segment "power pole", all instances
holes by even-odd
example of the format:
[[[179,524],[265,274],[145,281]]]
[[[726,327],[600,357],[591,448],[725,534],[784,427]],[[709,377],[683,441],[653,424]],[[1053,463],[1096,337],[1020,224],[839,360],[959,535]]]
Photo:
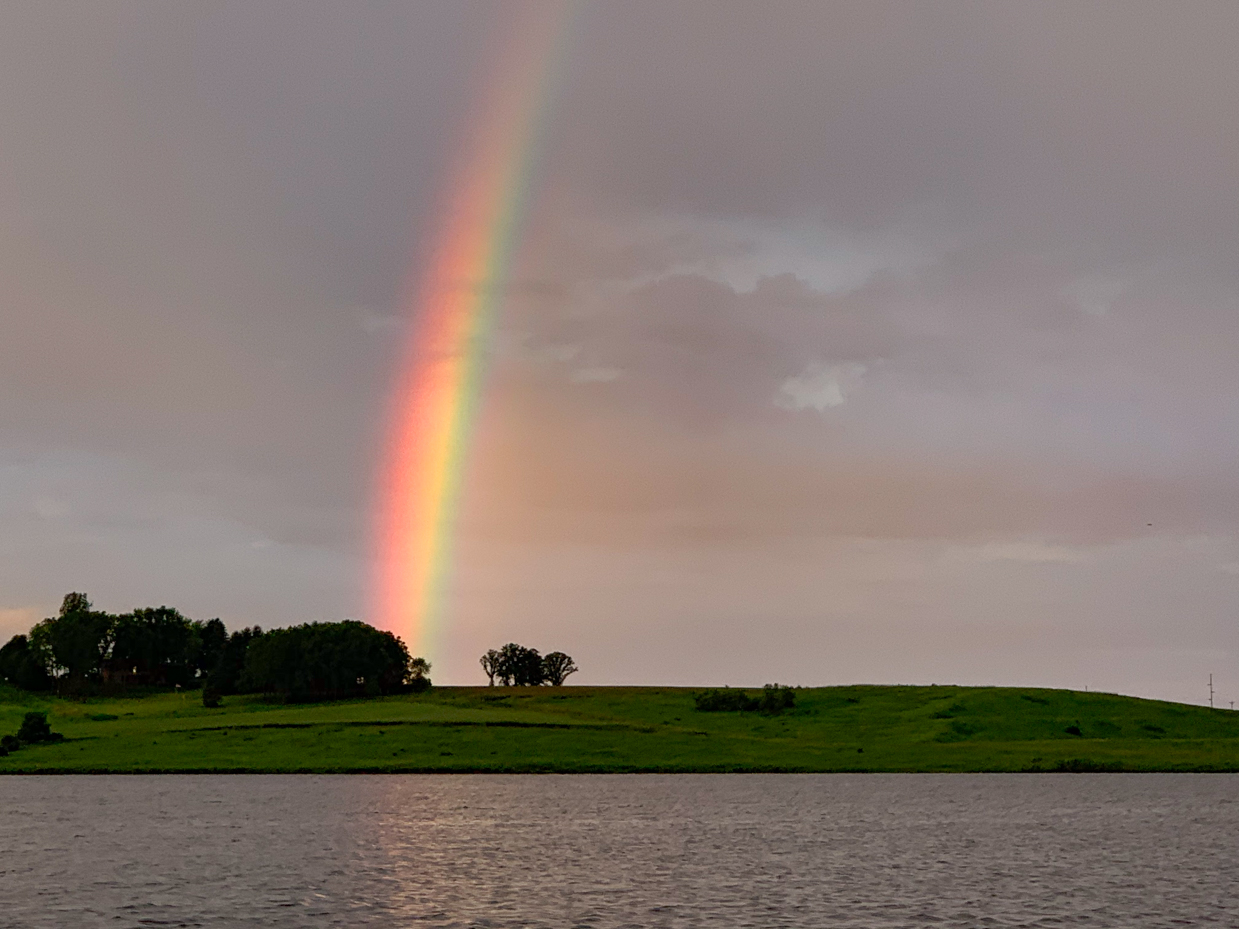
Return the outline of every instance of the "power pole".
[[[1212,710],[1214,707],[1214,699],[1213,676],[1211,672],[1209,675],[1209,705]]]

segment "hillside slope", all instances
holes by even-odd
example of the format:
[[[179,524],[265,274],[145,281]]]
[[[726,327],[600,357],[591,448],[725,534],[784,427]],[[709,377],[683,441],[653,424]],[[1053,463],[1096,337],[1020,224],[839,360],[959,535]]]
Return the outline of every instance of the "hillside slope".
[[[579,772],[660,771],[802,771],[1239,770],[1239,713],[1105,694],[1040,689],[888,686],[848,686],[797,690],[796,708],[776,716],[696,711],[691,689],[603,687],[523,688],[436,688],[424,695],[296,706],[273,705],[251,697],[228,697],[221,709],[203,709],[196,694],[164,694],[130,699],[74,701],[36,698],[11,690],[0,690],[0,734],[14,733],[27,709],[46,710],[63,743],[26,746],[0,759],[0,773],[229,771],[240,772],[532,771]]]

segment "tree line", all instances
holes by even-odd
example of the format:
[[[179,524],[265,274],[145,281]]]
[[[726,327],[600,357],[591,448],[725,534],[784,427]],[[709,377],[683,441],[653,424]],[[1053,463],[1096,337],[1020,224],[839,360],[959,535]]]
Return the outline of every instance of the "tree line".
[[[535,649],[522,646],[515,643],[508,643],[501,648],[488,650],[480,659],[481,667],[488,677],[490,686],[494,686],[497,679],[503,686],[537,686],[541,685],[562,686],[568,676],[579,670],[571,657],[562,652],[556,651],[543,656]]]
[[[288,700],[312,700],[423,691],[430,686],[428,661],[412,657],[399,637],[360,622],[314,623],[264,632],[258,625],[229,633],[221,620],[193,621],[166,605],[117,615],[95,610],[85,593],[70,593],[64,598],[59,613],[36,624],[27,635],[16,635],[0,649],[0,680],[23,689],[73,695],[124,691],[137,687],[201,687],[204,705],[218,705],[222,694],[261,693]]]

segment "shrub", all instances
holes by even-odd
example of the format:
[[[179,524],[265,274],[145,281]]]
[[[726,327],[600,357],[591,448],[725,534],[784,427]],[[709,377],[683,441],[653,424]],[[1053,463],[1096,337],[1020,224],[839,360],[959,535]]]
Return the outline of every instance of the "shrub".
[[[780,713],[785,709],[795,708],[795,691],[790,687],[776,684],[765,685],[760,700],[759,711],[766,714],[775,715]]]
[[[704,712],[722,712],[751,710],[756,709],[756,701],[741,690],[733,690],[729,689],[721,690],[716,689],[703,692],[695,695],[694,699],[696,710]]]
[[[696,709],[703,712],[758,712],[768,715],[777,715],[785,709],[792,709],[795,704],[795,691],[790,687],[773,684],[764,685],[761,696],[753,697],[742,690],[709,690],[694,696]]]
[[[1056,772],[1067,773],[1101,773],[1118,772],[1123,770],[1123,764],[1118,761],[1100,761],[1084,758],[1072,758],[1058,761],[1052,770]]]
[[[219,708],[221,705],[221,696],[212,679],[212,677],[209,673],[204,680],[201,694],[202,704],[204,708]]]
[[[34,711],[26,713],[17,735],[17,741],[29,744],[44,742],[58,741],[64,738],[62,734],[51,731],[47,719],[47,712]]]

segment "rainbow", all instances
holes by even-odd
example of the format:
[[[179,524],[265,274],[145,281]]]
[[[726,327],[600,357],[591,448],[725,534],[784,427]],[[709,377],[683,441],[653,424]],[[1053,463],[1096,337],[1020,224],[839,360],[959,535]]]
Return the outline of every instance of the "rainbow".
[[[572,0],[553,0],[524,6],[487,83],[488,89],[469,122],[463,156],[442,201],[438,232],[407,307],[413,322],[393,400],[386,448],[380,468],[376,509],[376,551],[371,613],[375,625],[400,634],[414,654],[431,655],[444,607],[444,591],[451,563],[451,545],[468,444],[481,395],[487,349],[496,311],[502,299],[516,236],[531,183],[536,144],[543,124],[556,63],[571,21]]]

